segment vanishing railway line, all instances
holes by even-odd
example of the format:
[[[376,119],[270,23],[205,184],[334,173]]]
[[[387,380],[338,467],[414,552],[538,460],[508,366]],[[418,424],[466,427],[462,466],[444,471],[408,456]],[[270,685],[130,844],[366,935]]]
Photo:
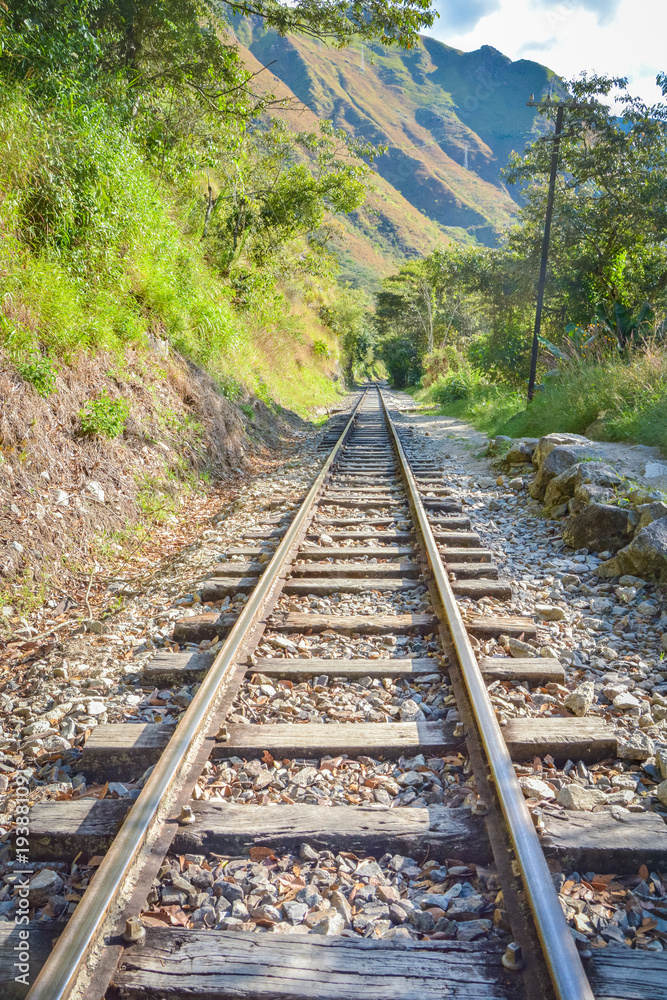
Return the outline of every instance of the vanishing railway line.
[[[411,458],[410,433],[400,434],[378,388],[363,389],[350,416],[331,426],[321,448],[333,449],[290,524],[270,523],[227,552],[227,561],[201,585],[202,600],[216,603],[241,590],[250,596],[238,618],[216,611],[177,622],[175,636],[183,642],[227,635],[219,653],[161,653],[145,668],[146,681],[161,688],[202,681],[179,724],[99,724],[84,746],[80,770],[97,782],[132,778],[155,765],[128,814],[128,800],[45,802],[31,810],[33,857],[60,860],[104,853],[98,872],[49,954],[49,928],[34,927],[35,947],[44,951],[43,965],[28,994],[29,1000],[124,998],[321,998],[529,998],[658,997],[659,956],[625,950],[580,956],[560,906],[544,851],[566,864],[608,847],[610,871],[650,856],[661,821],[656,817],[632,817],[625,830],[598,814],[591,828],[553,829],[542,823],[542,842],[517,780],[514,764],[542,757],[593,761],[615,755],[614,735],[602,721],[583,718],[521,718],[501,728],[486,691],[486,682],[563,683],[563,668],[556,659],[476,657],[469,637],[535,636],[535,621],[501,614],[511,593],[434,462]],[[435,908],[420,901],[426,923],[413,919],[414,935],[364,937],[339,899],[338,933],[270,934],[242,928],[143,926],[140,916],[167,856],[239,857],[252,848],[292,851],[306,843],[335,856],[429,855],[443,880]],[[193,791],[210,761],[351,758],[447,757],[462,753],[474,778],[464,808],[438,803],[391,809],[359,805],[332,808],[316,804],[243,805],[221,800],[193,801]],[[336,677],[344,685],[364,678],[451,685],[459,718],[428,718],[418,711],[412,721],[337,722],[335,710],[325,724],[268,722],[260,726],[229,721],[233,702],[250,674],[259,674],[265,683]],[[444,914],[449,858],[497,869],[508,922],[476,940],[462,940]],[[369,593],[386,598],[421,593],[428,610],[355,615],[300,608],[298,599]],[[333,658],[308,654],[306,638],[323,635],[346,637],[353,655]],[[456,596],[489,597],[494,614],[463,622]],[[280,900],[266,893],[260,928],[279,921]],[[357,650],[368,636],[387,637],[390,657]],[[259,648],[269,632],[281,654],[268,655]],[[399,655],[415,639],[417,654]]]

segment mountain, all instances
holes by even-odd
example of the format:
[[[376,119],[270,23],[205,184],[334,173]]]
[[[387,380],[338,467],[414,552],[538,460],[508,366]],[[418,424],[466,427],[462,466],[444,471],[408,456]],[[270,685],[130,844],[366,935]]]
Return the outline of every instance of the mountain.
[[[356,137],[388,148],[376,161],[377,190],[367,211],[356,212],[343,223],[347,238],[341,244],[344,272],[356,283],[367,284],[369,267],[375,277],[392,269],[397,260],[416,256],[449,241],[495,245],[499,234],[512,219],[517,206],[500,175],[512,150],[520,151],[539,129],[534,110],[525,105],[530,96],[561,89],[560,82],[548,68],[528,60],[513,61],[488,45],[468,54],[423,35],[413,50],[364,45],[338,50],[301,36],[280,37],[257,19],[236,19],[233,30],[253,71],[263,64],[262,89],[273,89],[278,96],[295,96],[301,108],[288,114],[295,128],[312,128],[317,118],[330,120]]]

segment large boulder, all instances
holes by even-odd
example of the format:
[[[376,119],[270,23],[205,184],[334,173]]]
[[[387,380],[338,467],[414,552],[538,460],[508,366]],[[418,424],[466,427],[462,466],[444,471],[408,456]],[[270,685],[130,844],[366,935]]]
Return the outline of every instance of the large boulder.
[[[657,520],[667,517],[667,504],[661,501],[654,502],[638,506],[637,511],[639,515],[639,527],[643,528]]]
[[[573,549],[586,548],[590,551],[615,551],[627,545],[632,536],[629,532],[627,511],[607,504],[592,503],[578,514],[570,518],[563,532],[563,540]]]
[[[629,544],[618,552],[616,558],[617,569],[621,573],[631,574],[646,580],[653,580],[663,583],[667,583],[667,517],[663,517],[640,529]]]
[[[505,461],[510,465],[528,463],[532,462],[534,452],[538,442],[536,438],[528,439],[517,439],[512,445],[509,451],[505,457]]]
[[[531,483],[529,489],[530,495],[537,500],[544,500],[547,485],[555,478],[570,469],[570,467],[586,459],[599,459],[588,440],[585,445],[576,443],[570,444],[557,445],[552,448],[542,462],[535,477]]]
[[[646,463],[643,474],[644,478],[650,480],[654,486],[664,489],[667,488],[667,463],[653,460]]]
[[[583,445],[590,444],[589,440],[582,435],[565,433],[551,433],[539,439],[533,453],[533,463],[536,467],[540,468],[550,453],[555,447],[563,445]]]
[[[578,502],[581,508],[592,503],[609,503],[614,500],[614,494],[613,490],[591,484],[583,484],[576,487],[574,493],[574,502]]]
[[[605,489],[601,487],[585,484],[576,488],[574,497],[568,500],[563,504],[570,515],[576,516],[582,513],[585,508],[591,504],[605,505],[610,504],[614,505],[615,497],[613,491],[609,489]],[[630,536],[634,533],[634,525],[630,521],[627,529]],[[562,509],[558,506],[552,508],[550,512],[551,517],[555,516],[554,511]]]
[[[590,462],[579,462],[571,466],[559,475],[550,480],[546,488],[544,499],[545,505],[549,507],[563,502],[576,495],[577,487],[589,484],[598,487],[608,488],[622,485],[622,478],[616,474],[613,468],[601,460]]]
[[[612,467],[599,458],[591,462],[579,462],[558,477],[564,493],[573,496],[577,486],[588,484],[602,487],[611,488],[622,485],[623,480]]]

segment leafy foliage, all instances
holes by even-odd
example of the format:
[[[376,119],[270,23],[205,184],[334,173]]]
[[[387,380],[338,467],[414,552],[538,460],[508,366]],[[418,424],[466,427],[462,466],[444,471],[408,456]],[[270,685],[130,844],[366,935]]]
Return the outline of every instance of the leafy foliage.
[[[81,432],[86,435],[98,434],[111,439],[118,437],[123,433],[129,414],[129,405],[125,399],[113,399],[106,392],[96,399],[87,401],[79,412]]]
[[[315,0],[296,0],[288,5],[275,0],[253,0],[236,2],[227,0],[225,7],[245,16],[258,16],[281,34],[302,33],[318,38],[328,39],[343,47],[355,38],[374,40],[387,44],[397,43],[404,47],[411,47],[416,41],[419,30],[432,24],[434,19],[429,0],[369,0],[352,4],[344,0],[329,0],[325,3]]]
[[[279,32],[298,30],[345,46],[352,36],[409,46],[432,17],[427,0],[375,0],[360,4],[297,2],[221,3],[211,0],[18,0],[0,7],[0,133],[4,154],[0,167],[0,227],[9,236],[0,252],[9,311],[16,311],[17,323],[2,324],[3,340],[13,338],[26,374],[46,393],[50,384],[45,366],[38,371],[34,359],[47,350],[61,357],[74,350],[153,344],[155,336],[211,372],[225,392],[238,398],[240,378],[268,402],[272,400],[262,353],[239,350],[251,327],[258,344],[268,343],[279,330],[296,345],[299,332],[290,326],[290,305],[282,289],[288,281],[301,281],[301,295],[331,300],[337,262],[329,247],[339,225],[335,217],[357,210],[366,196],[374,148],[355,142],[329,124],[299,133],[269,114],[284,103],[256,89],[254,76],[240,61],[229,19],[252,15]],[[104,398],[89,401],[80,414],[83,433],[121,434],[125,416],[121,404]],[[369,341],[351,331],[357,319],[340,332],[358,364],[370,353]],[[316,337],[301,342],[325,344],[317,369],[323,378],[330,347]]]
[[[56,383],[56,370],[51,360],[47,357],[40,354],[35,354],[17,362],[17,370],[23,379],[31,384],[39,395],[46,398],[53,393]]]
[[[354,382],[373,374],[376,350],[375,340],[369,321],[368,304],[362,292],[348,287],[339,290],[331,304],[320,307],[319,312],[320,320],[339,338],[344,368],[349,381]]]
[[[562,367],[580,361],[602,361],[611,355],[626,358],[649,339],[663,340],[667,323],[667,104],[649,107],[630,95],[622,79],[583,76],[568,85],[574,98],[591,102],[583,111],[568,112],[554,214],[539,369],[543,379],[552,379]],[[522,391],[527,380],[551,152],[553,101],[545,112],[545,131],[520,155],[513,155],[506,178],[522,188],[525,201],[518,221],[499,248],[448,248],[404,267],[385,282],[377,299],[376,320],[389,366],[403,385],[421,366],[424,387],[437,384],[439,396],[449,404],[469,390],[467,381],[453,374],[443,348],[453,347],[461,353],[464,370],[483,372],[486,378]],[[603,101],[618,92],[621,114],[614,117]]]
[[[561,162],[551,240],[549,297],[552,309],[560,307],[569,321],[584,327],[600,317],[614,332],[622,351],[642,329],[646,315],[634,325],[630,318],[648,303],[664,315],[667,277],[667,104],[648,106],[628,93],[626,79],[582,76],[568,85],[576,100],[591,102],[589,109],[568,114],[567,128],[561,143]],[[551,134],[549,130],[520,156],[514,156],[507,172],[508,181],[522,186],[526,199],[521,225],[510,232],[509,245],[535,274],[545,208]],[[612,115],[604,101],[615,97],[621,114]],[[544,114],[551,119],[553,110]]]
[[[313,340],[313,352],[316,356],[321,357],[329,357],[331,353],[328,346],[325,341],[319,339]]]
[[[463,364],[457,371],[452,371],[444,376],[440,376],[432,386],[430,394],[432,400],[441,405],[446,405],[460,400],[469,399],[475,395],[480,389],[488,384],[482,372],[478,369]]]
[[[210,259],[224,276],[232,275],[245,290],[247,263],[280,274],[292,274],[297,270],[320,273],[332,268],[332,259],[326,247],[336,229],[334,216],[354,210],[364,201],[370,171],[363,158],[372,158],[374,151],[368,144],[357,144],[324,122],[318,132],[294,132],[281,120],[275,120],[269,129],[257,131],[246,138],[235,160],[218,165],[215,176],[216,194],[210,186],[210,206],[202,238]]]

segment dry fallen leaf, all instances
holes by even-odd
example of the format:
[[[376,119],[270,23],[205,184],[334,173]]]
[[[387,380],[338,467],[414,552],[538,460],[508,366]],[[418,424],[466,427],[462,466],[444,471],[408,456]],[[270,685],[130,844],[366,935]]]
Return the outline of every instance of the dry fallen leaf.
[[[614,875],[595,875],[591,882],[593,888],[598,891],[604,891],[616,876]]]
[[[102,799],[106,796],[108,789],[108,781],[103,786],[93,786],[87,789],[85,793],[80,796],[81,798],[90,797],[98,799]]]
[[[255,861],[259,861],[265,858],[270,858],[275,859],[275,855],[273,849],[266,847],[257,846],[250,848],[249,853],[251,860]]]
[[[173,926],[181,926],[186,927],[189,919],[188,915],[176,904],[159,907],[142,913],[142,919],[154,926],[167,924]]]

